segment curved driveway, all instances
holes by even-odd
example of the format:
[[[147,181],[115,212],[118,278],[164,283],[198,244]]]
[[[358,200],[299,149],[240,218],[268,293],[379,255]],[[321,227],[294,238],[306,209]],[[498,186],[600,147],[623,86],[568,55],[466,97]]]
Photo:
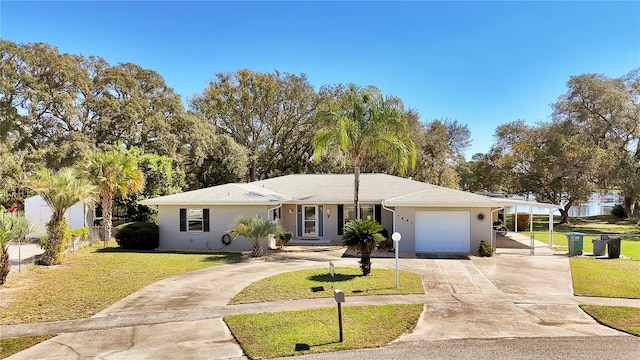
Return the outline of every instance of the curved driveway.
[[[89,319],[48,323],[7,326],[0,327],[3,337],[52,332],[62,334],[13,356],[9,359],[72,359],[89,358],[112,359],[145,359],[168,358],[191,359],[226,359],[245,358],[221,317],[230,314],[335,306],[333,299],[302,300],[240,305],[226,305],[230,298],[250,283],[282,272],[329,266],[327,261],[334,261],[337,266],[357,266],[358,258],[342,258],[342,249],[324,249],[316,252],[284,252],[263,260],[256,260],[208,268],[172,277],[150,285],[122,300]],[[466,260],[402,258],[401,268],[422,275],[425,295],[349,297],[345,305],[391,303],[425,303],[425,308],[414,331],[403,335],[392,343],[391,348],[399,345],[462,339],[552,338],[560,337],[620,336],[624,334],[598,324],[578,308],[586,299],[572,296],[569,264],[566,256],[556,255],[548,250],[541,250],[534,257],[516,253]],[[372,260],[374,267],[394,268],[394,259],[376,259]],[[631,306],[640,306],[637,301],[630,300]]]

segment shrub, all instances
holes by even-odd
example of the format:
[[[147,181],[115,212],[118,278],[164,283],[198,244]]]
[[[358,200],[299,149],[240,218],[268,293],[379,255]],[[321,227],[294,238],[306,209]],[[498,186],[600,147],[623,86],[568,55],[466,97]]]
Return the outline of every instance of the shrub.
[[[293,232],[282,232],[276,235],[276,245],[280,248],[285,245],[291,240],[293,236]]]
[[[619,204],[617,204],[611,209],[610,213],[614,216],[618,217],[619,218],[626,218],[627,216],[626,212],[623,206]]]
[[[74,252],[78,243],[84,242],[88,240],[89,234],[89,227],[83,227],[65,231],[65,238],[69,239],[71,247],[71,251]]]
[[[86,227],[75,228],[77,229],[68,230],[70,238],[73,239],[77,239],[80,241],[85,241],[88,239],[89,233],[89,228],[85,226]]]
[[[157,248],[159,245],[159,228],[157,224],[146,222],[133,222],[131,223],[123,224],[116,227],[115,236],[117,242],[120,247],[124,249],[145,250],[149,250]]]
[[[493,249],[490,243],[484,240],[482,240],[479,245],[479,256],[484,257],[491,257],[493,253]]]
[[[518,224],[518,230],[525,230],[529,228],[529,214],[527,213],[517,213],[515,218],[516,220],[516,224]]]

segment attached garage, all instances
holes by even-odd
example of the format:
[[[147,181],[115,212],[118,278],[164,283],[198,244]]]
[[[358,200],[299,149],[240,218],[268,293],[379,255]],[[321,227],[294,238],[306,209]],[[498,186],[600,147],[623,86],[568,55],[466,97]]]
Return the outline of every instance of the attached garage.
[[[470,213],[467,211],[418,211],[415,215],[415,252],[459,252],[470,253]]]

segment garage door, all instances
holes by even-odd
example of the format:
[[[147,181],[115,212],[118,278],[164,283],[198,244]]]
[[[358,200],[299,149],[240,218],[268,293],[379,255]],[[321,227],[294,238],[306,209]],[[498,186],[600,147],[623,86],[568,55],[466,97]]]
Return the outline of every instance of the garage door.
[[[470,252],[470,213],[457,211],[422,211],[416,212],[415,221],[415,251],[420,252]]]

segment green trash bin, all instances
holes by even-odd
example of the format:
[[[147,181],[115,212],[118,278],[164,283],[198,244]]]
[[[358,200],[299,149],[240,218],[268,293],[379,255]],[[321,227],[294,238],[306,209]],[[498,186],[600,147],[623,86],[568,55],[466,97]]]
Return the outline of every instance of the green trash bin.
[[[566,234],[568,240],[569,252],[569,256],[575,256],[582,255],[583,251],[583,238],[585,234],[576,232],[571,232]]]

